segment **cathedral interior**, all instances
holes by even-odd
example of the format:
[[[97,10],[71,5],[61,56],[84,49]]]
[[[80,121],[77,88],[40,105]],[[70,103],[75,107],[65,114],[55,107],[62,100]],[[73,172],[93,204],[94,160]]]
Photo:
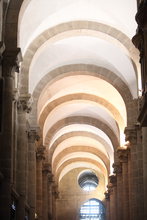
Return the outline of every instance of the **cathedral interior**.
[[[135,220],[147,220],[147,0],[38,0],[0,0],[0,220]]]

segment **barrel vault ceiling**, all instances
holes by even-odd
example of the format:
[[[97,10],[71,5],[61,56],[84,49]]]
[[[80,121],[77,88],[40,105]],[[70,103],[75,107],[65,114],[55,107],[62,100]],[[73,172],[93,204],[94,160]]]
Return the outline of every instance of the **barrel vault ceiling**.
[[[71,170],[77,168],[95,169],[104,176],[106,185],[107,185],[108,175],[112,173],[112,166],[114,159],[114,152],[116,148],[125,144],[124,129],[129,122],[128,115],[129,104],[132,100],[137,98],[140,87],[140,78],[138,60],[138,54],[131,41],[136,29],[135,17],[136,9],[136,0],[110,0],[112,1],[102,0],[24,0],[19,17],[18,47],[21,47],[23,59],[21,66],[21,71],[25,79],[21,89],[24,93],[28,92],[31,94],[33,103],[30,119],[31,125],[40,127],[43,144],[46,148],[53,172],[57,181],[59,181]]]

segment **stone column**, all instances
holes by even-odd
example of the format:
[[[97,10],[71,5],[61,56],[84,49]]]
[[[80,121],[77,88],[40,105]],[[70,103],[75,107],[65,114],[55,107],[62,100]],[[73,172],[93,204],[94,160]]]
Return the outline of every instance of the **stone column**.
[[[113,175],[109,176],[109,178],[108,191],[110,195],[110,220],[117,220],[117,190],[116,188],[117,180],[115,175]]]
[[[143,219],[144,210],[144,206],[142,198],[143,198],[143,175],[142,171],[143,167],[142,154],[142,148],[141,139],[140,128],[136,126],[132,127],[128,127],[125,129],[126,139],[129,143],[130,151],[130,174],[129,172],[130,180],[130,185],[129,189],[130,195],[130,219],[133,220]]]
[[[29,213],[29,220],[34,220],[36,208],[36,148],[35,141],[38,141],[39,137],[37,133],[36,129],[32,128],[31,127],[28,133],[28,139],[29,143],[28,150],[28,203],[30,208]]]
[[[2,68],[2,76],[1,83],[3,91],[2,90],[3,95],[1,100],[2,104],[1,109],[1,116],[0,141],[0,171],[1,175],[0,196],[1,205],[0,212],[0,219],[10,219],[10,214],[11,194],[12,172],[13,167],[12,164],[12,159],[13,161],[12,154],[13,133],[12,124],[12,116],[13,104],[12,106],[13,98],[13,73],[16,71],[17,65],[16,61],[19,50],[16,49],[15,51],[6,51],[3,53],[1,62]]]
[[[136,19],[138,26],[137,32],[135,36],[134,36],[132,40],[135,46],[139,49],[140,55],[141,72],[142,88],[142,95],[140,99],[140,110],[138,120],[139,121],[142,128],[142,133],[143,153],[143,178],[144,198],[144,219],[147,219],[147,145],[146,141],[147,133],[147,87],[147,1],[145,0],[140,0],[138,4],[138,11],[136,15]]]
[[[48,194],[48,175],[50,171],[50,164],[48,163],[44,163],[43,166],[43,171],[42,169],[43,175],[43,179],[42,183],[43,189],[42,188],[43,199],[43,203],[42,201],[43,207],[43,212],[42,214],[43,218],[41,219],[46,220],[48,220],[48,207],[49,209],[48,204],[48,199],[49,201]]]
[[[144,219],[147,219],[147,128],[145,127],[143,128],[142,129],[142,136],[143,152],[143,179],[144,195]]]
[[[123,189],[122,184],[122,164],[119,162],[117,162],[113,164],[114,172],[115,176],[116,174],[117,182],[117,197],[116,195],[117,199],[117,219],[122,220],[123,220],[123,212],[122,205],[123,207],[122,198],[122,193]]]
[[[23,95],[25,96],[20,96],[18,102],[18,126],[17,135],[18,133],[17,140],[17,184],[17,188],[16,188],[19,195],[19,199],[17,205],[17,219],[24,219],[25,217],[26,198],[27,194],[27,178],[28,172],[27,174],[28,158],[28,143],[27,128],[27,124],[26,115],[29,111],[28,105],[28,101],[30,97],[27,95]]]
[[[54,219],[52,218],[53,214],[52,211],[53,213],[53,194],[52,193],[53,189],[52,191],[53,183],[54,183],[53,180],[53,176],[51,172],[51,170],[48,175],[48,210],[49,210],[48,214],[49,220],[50,220]]]
[[[126,146],[123,147],[125,148],[121,147],[117,149],[118,157],[121,164],[122,162],[122,204],[123,216],[123,220],[130,220],[130,215],[129,210],[130,210],[129,206],[130,208],[130,204],[129,187],[129,180],[130,182],[128,172],[129,169],[128,164],[130,149]]]
[[[54,182],[52,186],[52,220],[56,220],[56,200],[59,196],[58,187],[55,182]]]
[[[105,194],[106,208],[106,220],[110,220],[110,192],[106,191]]]
[[[44,158],[45,160],[44,150],[45,152],[45,147],[41,146],[37,148],[36,157],[36,211],[38,218],[38,220],[42,220],[42,209],[43,211],[42,206],[42,165]]]

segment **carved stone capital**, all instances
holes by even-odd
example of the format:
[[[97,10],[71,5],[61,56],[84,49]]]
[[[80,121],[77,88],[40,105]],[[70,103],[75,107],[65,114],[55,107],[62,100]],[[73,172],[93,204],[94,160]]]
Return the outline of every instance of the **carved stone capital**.
[[[125,140],[130,142],[131,146],[132,145],[137,143],[137,128],[135,127],[126,127],[124,132],[126,136]]]
[[[108,200],[110,199],[110,192],[108,190],[103,194],[105,195],[105,199]]]
[[[45,153],[44,153],[45,151],[45,147],[43,146],[41,146],[37,148],[36,155],[36,159],[39,160],[45,160]]]
[[[110,196],[113,192],[114,191],[114,187],[113,184],[110,183],[107,185],[109,198],[110,198]]]
[[[51,171],[50,173],[49,171],[48,177],[48,181],[49,185],[54,183],[54,176]]]
[[[52,190],[52,193],[56,200],[57,199],[59,198],[59,194],[58,187],[55,183],[52,188],[53,192]]]
[[[109,184],[107,185],[110,185],[112,187],[116,186],[117,182],[117,180],[116,175],[110,175],[109,178]]]
[[[128,147],[126,148],[121,147],[117,148],[117,154],[120,162],[123,163],[127,163],[128,161],[128,156],[130,152],[130,148]]]
[[[47,174],[51,173],[51,167],[50,163],[43,163],[43,167],[42,170],[43,174],[47,175]]]
[[[113,165],[114,170],[113,173],[116,173],[114,174],[118,175],[122,174],[122,164],[119,162],[115,163]]]
[[[11,76],[12,72],[13,69],[15,72],[19,72],[19,67],[21,60],[22,62],[22,57],[20,48],[16,48],[18,49],[10,51],[5,50],[3,53],[2,58],[2,65],[4,76]]]
[[[18,111],[23,112],[21,111],[28,113],[31,111],[31,107],[29,102],[30,96],[30,94],[26,94],[28,95],[21,95],[18,100],[17,105]]]
[[[28,138],[30,143],[34,143],[35,141],[39,141],[39,137],[40,138],[37,131],[34,129],[30,129],[28,132]]]

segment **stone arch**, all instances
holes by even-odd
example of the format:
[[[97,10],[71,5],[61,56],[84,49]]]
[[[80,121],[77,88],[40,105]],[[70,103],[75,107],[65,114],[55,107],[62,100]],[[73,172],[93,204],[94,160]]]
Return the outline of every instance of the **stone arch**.
[[[87,146],[70,146],[72,147],[68,147],[68,148],[63,150],[62,152],[57,155],[52,165],[52,171],[54,175],[58,163],[62,157],[68,155],[68,153],[77,152],[89,152],[90,149],[90,153],[91,153],[99,157],[104,163],[108,171],[109,174],[110,170],[110,164],[108,158],[101,152],[97,149],[93,147]]]
[[[50,163],[53,162],[53,156],[56,149],[59,144],[68,138],[79,136],[83,136],[84,138],[84,136],[92,138],[99,142],[104,146],[106,151],[108,155],[111,153],[110,148],[111,148],[107,142],[101,137],[95,134],[89,132],[83,131],[84,132],[80,131],[75,131],[68,133],[64,134],[54,141],[52,145],[50,146],[49,151],[49,159]],[[72,147],[72,144],[71,145]],[[80,146],[79,147],[80,149]]]
[[[107,134],[107,135],[111,141],[114,148],[115,150],[119,145],[119,141],[115,134],[114,133],[108,126],[101,121],[97,119],[89,117],[74,116],[72,117],[68,117],[63,119],[59,121],[51,127],[47,133],[47,134],[44,141],[44,145],[47,147],[48,147],[51,139],[51,136],[54,136],[55,133],[63,127],[67,125],[78,123],[83,124],[88,124],[96,127],[99,128]]]
[[[28,79],[27,75],[29,72],[30,65],[34,55],[38,49],[42,45],[48,40],[56,35],[60,33],[65,32],[72,30],[77,30],[82,29],[93,30],[105,33],[116,39],[124,45],[134,58],[134,54],[136,54],[136,49],[135,48],[130,39],[123,33],[114,28],[104,24],[90,21],[71,21],[73,22],[69,22],[62,24],[60,24],[47,30],[43,33],[39,35],[39,37],[32,42],[26,52],[24,56],[24,57],[21,70],[23,76],[22,81],[23,88],[21,88],[21,89],[23,93],[28,91],[27,84],[28,86]],[[135,64],[132,59],[132,62],[136,73],[136,64]],[[136,57],[136,55],[135,56],[135,60],[137,60]]]
[[[95,102],[103,106],[109,110],[113,115],[114,118],[117,122],[121,128],[124,128],[124,122],[122,117],[116,108],[110,103],[106,100],[100,97],[94,95],[83,93],[75,93],[77,94],[72,94],[60,97],[60,98],[54,100],[46,105],[42,112],[40,113],[38,121],[41,128],[43,128],[43,125],[46,119],[48,114],[55,108],[61,104],[72,100],[76,101],[77,100],[86,100],[90,101]]]
[[[119,92],[123,99],[125,103],[127,112],[127,116],[128,122],[127,120],[128,125],[130,123],[129,120],[131,116],[131,121],[133,116],[131,112],[129,111],[132,107],[132,101],[133,99],[131,94],[127,86],[117,75],[107,69],[93,65],[87,64],[75,64],[71,65],[68,65],[60,67],[50,72],[44,77],[43,78],[36,87],[33,96],[34,103],[33,103],[31,115],[31,120],[33,120],[33,124],[37,124],[37,103],[41,92],[47,85],[48,81],[50,85],[51,84],[55,81],[66,76],[72,75],[74,70],[74,74],[83,74],[88,74],[94,76],[95,76],[106,81],[112,85]],[[135,121],[136,118],[133,119]]]
[[[107,170],[98,162],[92,159],[88,158],[78,158],[76,159],[70,159],[64,162],[59,168],[56,173],[56,177],[55,179],[58,184],[58,182],[60,174],[62,171],[68,164],[76,162],[83,162],[81,161],[91,163],[97,166],[102,172],[105,177],[105,179],[108,175]]]

